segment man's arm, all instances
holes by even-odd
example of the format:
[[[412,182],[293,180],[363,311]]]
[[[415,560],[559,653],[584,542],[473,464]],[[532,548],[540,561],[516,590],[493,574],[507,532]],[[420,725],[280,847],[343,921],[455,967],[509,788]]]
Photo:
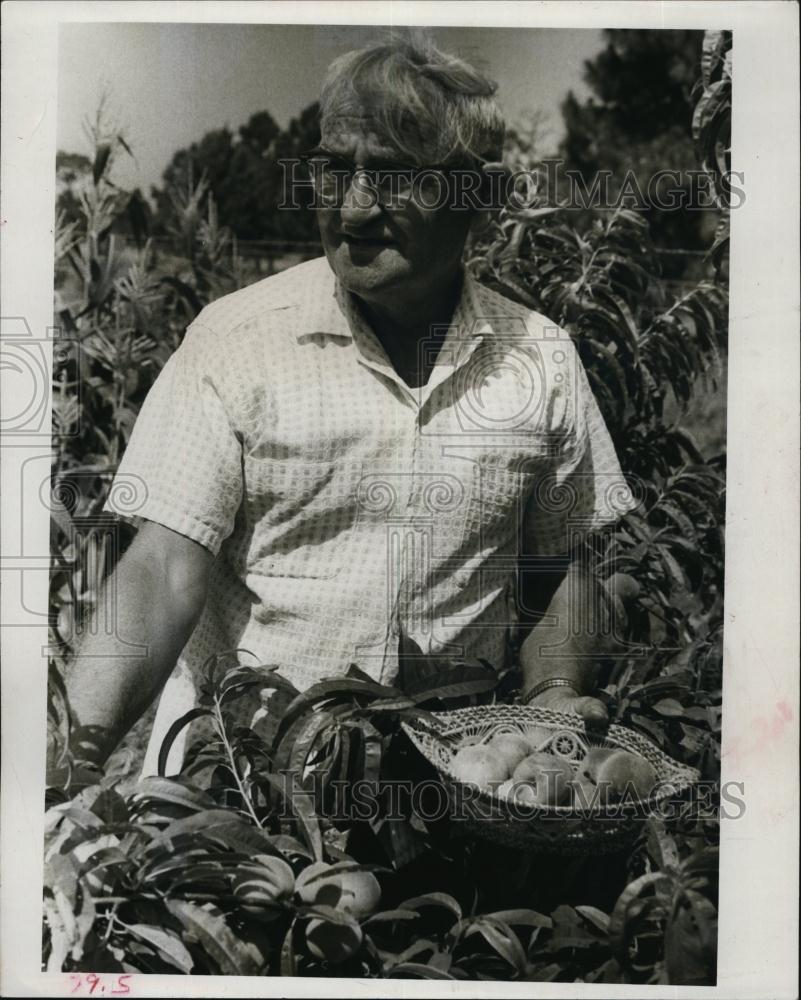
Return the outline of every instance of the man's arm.
[[[155,698],[168,678],[203,609],[206,598],[213,554],[201,545],[157,523],[145,522],[110,578],[105,583],[85,636],[67,672],[67,690],[74,718],[73,749],[79,760],[101,766],[122,738]]]
[[[612,607],[622,608],[633,595],[617,585],[617,574],[604,585],[577,563],[573,562],[560,580],[546,575],[534,579],[534,600],[542,607],[547,603],[547,609],[521,646],[520,659],[523,672],[523,694],[545,680],[557,678],[569,681],[576,687],[557,686],[547,689],[533,699],[532,703],[567,712],[576,712],[589,721],[601,723],[608,721],[608,714],[604,703],[593,696],[597,682],[598,660],[613,653],[619,647],[614,632]]]

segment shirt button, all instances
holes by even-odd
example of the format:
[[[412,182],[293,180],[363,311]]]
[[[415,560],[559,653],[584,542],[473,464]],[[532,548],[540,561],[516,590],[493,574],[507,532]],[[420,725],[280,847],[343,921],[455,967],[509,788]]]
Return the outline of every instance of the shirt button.
[[[469,585],[471,578],[470,572],[466,570],[458,570],[455,575],[456,584],[460,589],[464,589]]]

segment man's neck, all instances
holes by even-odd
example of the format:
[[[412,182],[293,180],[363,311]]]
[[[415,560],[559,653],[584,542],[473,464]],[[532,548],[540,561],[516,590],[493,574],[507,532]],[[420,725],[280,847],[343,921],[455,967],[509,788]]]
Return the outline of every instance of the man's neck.
[[[398,306],[393,303],[369,303],[361,299],[357,300],[362,313],[383,346],[394,369],[412,389],[427,383],[462,289],[463,275],[459,270],[448,284],[434,295]]]

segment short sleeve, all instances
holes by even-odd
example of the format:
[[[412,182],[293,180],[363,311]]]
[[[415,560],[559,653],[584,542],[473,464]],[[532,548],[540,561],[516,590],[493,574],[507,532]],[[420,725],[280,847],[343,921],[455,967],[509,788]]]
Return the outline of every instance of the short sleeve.
[[[214,382],[214,373],[224,364],[212,330],[195,325],[189,328],[181,346],[170,357],[151,388],[141,408],[104,508],[137,523],[141,518],[157,522],[201,544],[217,555],[224,540],[231,534],[242,497],[242,448]],[[136,503],[130,502],[132,492]]]
[[[524,550],[531,555],[554,556],[572,552],[588,533],[612,524],[637,505],[621,469],[610,435],[591,389],[581,362],[576,358],[576,390],[570,422],[548,471],[538,478],[525,512],[523,534]]]

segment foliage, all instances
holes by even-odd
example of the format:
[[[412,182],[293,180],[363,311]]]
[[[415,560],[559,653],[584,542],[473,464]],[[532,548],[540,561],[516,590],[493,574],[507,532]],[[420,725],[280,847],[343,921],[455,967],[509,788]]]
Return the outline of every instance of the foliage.
[[[211,721],[211,738],[197,741],[179,778],[146,777],[126,796],[106,777],[70,797],[52,788],[46,840],[45,893],[45,962],[47,969],[259,975],[338,975],[409,978],[659,982],[706,982],[714,963],[716,851],[697,833],[680,841],[660,823],[651,820],[629,859],[633,878],[607,913],[590,903],[560,904],[547,913],[517,903],[514,885],[506,885],[508,905],[497,905],[496,870],[470,841],[446,840],[404,801],[402,818],[382,800],[402,718],[425,720],[429,708],[491,693],[498,681],[493,669],[481,664],[452,664],[453,681],[439,664],[422,666],[414,657],[415,674],[406,673],[406,690],[377,684],[356,668],[301,693],[271,668],[238,666],[226,671],[217,657],[206,665],[200,706],[174,729],[203,715]],[[252,689],[272,691],[268,708],[251,728],[236,725],[232,704]],[[345,791],[368,788],[366,822],[353,821],[353,805],[325,796],[338,780]],[[68,708],[54,687],[53,717],[68,718]],[[519,877],[526,859],[506,852]]]
[[[267,111],[255,113],[235,133],[227,127],[210,131],[187,148],[176,151],[163,174],[162,185],[150,188],[154,209],[139,188],[130,193],[118,191],[122,210],[113,218],[112,230],[116,236],[130,236],[140,248],[147,238],[175,239],[175,192],[196,192],[201,185],[202,199],[209,193],[217,206],[218,218],[226,230],[240,241],[278,240],[304,242],[318,240],[314,214],[308,206],[308,193],[299,185],[296,194],[300,208],[292,211],[280,210],[287,182],[280,161],[295,159],[319,142],[318,107],[315,102],[282,130]],[[95,159],[94,163],[85,154],[61,151],[57,152],[58,207],[65,222],[83,224],[79,193],[97,184],[99,166],[107,189],[116,189],[109,177],[111,162]],[[100,156],[113,155],[121,137],[118,132],[114,142],[100,141]],[[108,112],[104,102],[98,114],[108,135]],[[95,146],[96,123],[86,125],[91,144]],[[184,255],[192,243],[180,242]]]
[[[697,78],[703,35],[701,31],[605,29],[606,47],[585,65],[585,81],[593,94],[582,103],[571,91],[561,107],[567,132],[559,148],[568,168],[577,169],[590,185],[600,170],[612,171],[612,197],[621,189],[626,173],[632,170],[641,191],[647,191],[649,179],[663,169],[679,171],[678,189],[689,195],[692,186],[687,172],[699,169],[690,128],[693,87]],[[657,247],[698,251],[705,248],[704,212],[645,210]],[[687,273],[686,257],[665,255],[664,262],[667,277],[680,278]]]
[[[692,122],[693,135],[703,167],[713,182],[718,204],[724,210],[729,208],[731,190],[729,179],[731,167],[732,35],[730,31],[706,32],[704,39],[702,61],[702,75],[696,87],[697,100]],[[723,211],[715,233],[714,243],[710,253],[718,272],[727,276],[728,268],[729,226],[728,211]]]
[[[596,540],[595,560],[602,578],[624,571],[641,585],[636,640],[663,648],[679,648],[705,637],[722,615],[722,568],[724,473],[722,455],[706,461],[690,434],[678,422],[665,420],[668,400],[679,414],[691,399],[697,382],[713,385],[720,374],[726,334],[726,292],[711,282],[703,282],[681,297],[670,300],[661,284],[646,225],[638,214],[622,209],[595,220],[587,231],[576,231],[560,218],[561,212],[544,207],[504,212],[492,236],[476,248],[471,263],[483,281],[561,324],[572,333],[622,464],[640,504],[609,536]],[[659,668],[660,653],[655,653],[639,665],[641,671]]]
[[[157,232],[168,232],[171,213],[170,190],[192,183],[193,178],[204,177],[218,207],[219,217],[237,238],[244,240],[282,239],[300,241],[317,240],[314,214],[307,208],[284,212],[277,207],[283,200],[285,181],[281,160],[295,159],[319,142],[318,109],[315,103],[290,122],[286,130],[281,130],[267,111],[254,114],[235,134],[226,128],[209,132],[197,143],[175,153],[163,176],[164,187],[152,189],[157,205],[155,225]]]
[[[115,232],[115,221],[128,213],[130,201],[108,177],[124,142],[111,135],[102,111],[88,128],[94,144],[91,175],[76,190],[76,218],[59,207],[55,229],[56,297],[54,324],[61,330],[54,358],[52,491],[55,505],[73,518],[54,520],[52,543],[54,571],[51,577],[51,611],[58,616],[58,635],[53,637],[56,647],[70,643],[78,625],[96,599],[102,579],[111,570],[133,536],[129,526],[103,519],[102,506],[141,405],[163,365],[181,342],[187,325],[207,302],[254,281],[260,274],[240,258],[232,233],[219,224],[216,204],[204,178],[168,190],[172,208],[169,225],[184,256],[160,253],[149,240],[137,249],[125,246]]]
[[[107,174],[125,145],[100,119],[94,124],[90,179],[75,190],[75,214],[60,213],[56,229],[57,319],[64,333],[55,367],[54,421],[52,624],[44,952],[47,969],[681,984],[715,982],[717,849],[716,788],[708,814],[649,820],[628,852],[604,862],[528,856],[455,835],[449,824],[425,818],[407,798],[396,815],[379,794],[361,821],[341,817],[339,805],[353,806],[354,787],[428,776],[399,733],[400,721],[469,702],[515,697],[516,671],[499,676],[485,664],[430,664],[406,641],[397,686],[379,685],[355,667],[302,693],[273,669],[242,662],[243,650],[207,663],[199,707],[173,727],[162,749],[162,761],[184,725],[193,733],[181,775],[133,781],[116,763],[100,776],[76,764],[68,749],[71,722],[61,674],[78,626],[133,532],[99,514],[141,402],[190,321],[205,303],[256,278],[238,256],[234,234],[220,224],[212,174],[199,163],[169,179],[162,216],[182,254],[165,256],[146,241],[135,251],[119,249],[114,223],[129,205]],[[676,298],[662,276],[646,220],[626,208],[580,221],[554,204],[502,212],[493,230],[471,249],[469,264],[483,281],[565,326],[574,339],[640,507],[612,531],[590,539],[588,553],[600,580],[626,579],[634,595],[620,639],[625,653],[605,665],[602,694],[615,721],[644,731],[672,756],[696,767],[714,783],[719,773],[725,457],[704,452],[682,421],[694,399],[721,378],[726,347],[725,267]],[[731,38],[712,32],[706,38],[695,130],[705,166],[726,163]],[[239,132],[252,152],[281,139],[262,116]],[[302,142],[309,122],[297,124],[288,146]],[[723,238],[713,263],[726,259]]]

